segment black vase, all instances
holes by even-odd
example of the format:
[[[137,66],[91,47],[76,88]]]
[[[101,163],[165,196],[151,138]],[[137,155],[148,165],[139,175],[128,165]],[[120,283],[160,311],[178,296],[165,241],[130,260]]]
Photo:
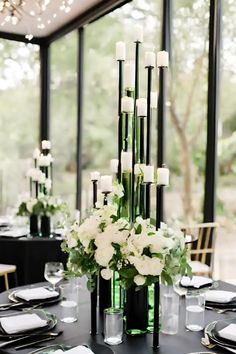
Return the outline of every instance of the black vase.
[[[96,335],[97,333],[97,288],[97,276],[95,280],[95,286],[93,290],[90,294],[91,312],[91,335]]]
[[[41,236],[44,237],[49,237],[51,233],[50,220],[50,218],[46,216],[42,216],[41,219]]]
[[[103,313],[104,309],[109,308],[110,308],[112,303],[111,300],[111,280],[106,280],[100,276],[99,277],[99,307],[100,313]]]
[[[126,292],[126,304],[125,308],[126,318],[126,330],[127,334],[134,335],[138,335],[143,334],[147,332],[148,324],[148,288],[144,287],[138,290],[136,286],[131,286]]]
[[[35,236],[37,236],[39,234],[38,223],[38,216],[36,215],[32,215],[34,214],[30,215],[30,235]]]

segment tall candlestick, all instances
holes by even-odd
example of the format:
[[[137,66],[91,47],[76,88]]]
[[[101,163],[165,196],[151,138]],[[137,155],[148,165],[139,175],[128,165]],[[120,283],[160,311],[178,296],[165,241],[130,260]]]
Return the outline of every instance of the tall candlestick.
[[[126,52],[125,43],[123,42],[118,42],[116,45],[116,59],[118,62],[118,178],[119,184],[121,181],[121,155],[123,140],[123,126],[122,121],[123,123],[122,117],[121,102],[123,90],[123,73],[124,61],[126,57]]]
[[[95,180],[92,181],[93,187],[93,208],[96,208],[97,198],[97,181]]]
[[[148,165],[150,164],[151,150],[151,97],[152,79],[152,72],[153,68],[154,67],[151,66],[147,67],[147,109],[147,130],[146,149],[146,164]]]

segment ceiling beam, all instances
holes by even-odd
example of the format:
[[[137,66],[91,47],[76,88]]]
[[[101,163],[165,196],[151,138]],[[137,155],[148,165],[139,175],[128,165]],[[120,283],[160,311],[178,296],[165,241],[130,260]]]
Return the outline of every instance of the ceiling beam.
[[[44,42],[46,42],[49,44],[65,35],[74,30],[84,26],[90,23],[111,12],[129,2],[133,0],[104,0],[97,4],[96,4],[71,21],[52,33],[52,34],[48,36],[43,38]]]
[[[5,32],[0,31],[0,38],[4,39],[9,40],[20,42],[35,44],[40,45],[44,42],[44,39],[42,38],[34,37],[30,40],[29,41],[26,37],[25,39],[25,35],[17,34],[13,33]]]

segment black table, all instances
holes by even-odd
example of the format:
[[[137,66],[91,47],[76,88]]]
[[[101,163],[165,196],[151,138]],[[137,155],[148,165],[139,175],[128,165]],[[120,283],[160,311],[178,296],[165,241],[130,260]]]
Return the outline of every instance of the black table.
[[[186,331],[185,326],[185,303],[183,298],[181,298],[180,305],[180,315],[179,330],[178,334],[173,336],[169,335],[160,334],[160,348],[157,350],[153,350],[152,346],[152,335],[150,334],[135,337],[125,336],[122,344],[111,347],[115,354],[151,354],[155,353],[162,354],[185,354],[198,351],[213,352],[213,351],[220,354],[226,354],[226,350],[216,348],[209,350],[202,346],[200,342],[203,332],[194,332]],[[79,321],[72,324],[66,324],[59,322],[56,326],[55,330],[63,329],[63,334],[55,340],[48,342],[48,345],[55,343],[64,343],[70,345],[78,345],[84,343],[86,343],[93,348],[93,343],[97,343],[104,344],[102,335],[100,334],[93,337],[89,334],[90,326],[89,296],[87,290],[81,290],[79,313]],[[206,310],[205,321],[206,324],[215,320],[219,319],[236,317],[231,311],[222,315],[212,311]],[[1,349],[0,353],[4,354],[26,354],[35,348],[29,348],[24,350],[16,351],[10,348]],[[236,287],[226,283],[219,282],[219,288],[232,291],[235,291]],[[57,315],[59,314],[59,305],[56,305],[47,307],[47,310]],[[0,295],[0,303],[7,302],[7,292]],[[46,342],[43,346],[47,346]]]
[[[40,237],[30,238],[25,237],[23,238],[14,239],[12,238],[0,238],[0,263],[11,264],[15,264],[17,268],[18,285],[32,284],[33,283],[44,281],[44,266],[46,262],[55,261],[66,263],[67,255],[61,251],[61,240],[54,238],[44,238]],[[10,281],[10,285],[12,284]]]

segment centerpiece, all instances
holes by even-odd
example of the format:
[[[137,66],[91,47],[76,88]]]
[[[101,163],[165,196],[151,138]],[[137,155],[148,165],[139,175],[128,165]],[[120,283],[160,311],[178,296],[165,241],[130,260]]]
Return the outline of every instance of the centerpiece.
[[[77,276],[88,275],[88,288],[91,292],[91,335],[97,332],[96,323],[97,291],[99,292],[99,307],[101,311],[107,307],[124,307],[126,319],[126,333],[133,335],[147,332],[149,324],[148,311],[151,306],[153,311],[152,326],[154,347],[159,347],[159,282],[172,284],[177,275],[182,275],[190,272],[187,259],[184,236],[182,232],[169,228],[163,221],[163,188],[169,184],[169,169],[159,163],[156,169],[151,163],[151,124],[153,111],[157,106],[158,97],[156,92],[152,92],[152,75],[156,65],[156,57],[154,52],[145,52],[145,68],[147,72],[147,89],[146,98],[139,98],[139,61],[140,47],[143,40],[142,29],[139,25],[135,30],[135,63],[125,63],[126,53],[125,43],[119,41],[116,45],[116,59],[118,63],[119,78],[118,83],[118,159],[111,159],[111,176],[100,176],[100,172],[91,172],[91,178],[93,189],[93,207],[89,216],[80,223],[76,222],[68,232],[62,246],[63,250],[69,254],[67,276]],[[168,66],[168,52],[162,51],[157,54],[157,64],[159,71],[164,72]],[[151,185],[156,185],[156,220],[151,219]],[[154,302],[148,294],[150,286],[154,284]],[[160,95],[166,89],[160,86]],[[100,183],[100,193],[98,188]]]
[[[51,232],[51,223],[50,218],[58,212],[65,213],[67,212],[67,206],[61,199],[53,196],[53,188],[52,184],[53,176],[53,158],[50,152],[51,146],[51,141],[43,140],[41,144],[41,151],[37,148],[34,150],[33,155],[34,166],[27,171],[27,178],[29,178],[29,182],[30,192],[28,196],[19,202],[17,214],[19,216],[25,216],[29,217],[30,223],[30,234],[33,236],[50,236]],[[39,230],[39,217],[40,219],[40,233]]]

